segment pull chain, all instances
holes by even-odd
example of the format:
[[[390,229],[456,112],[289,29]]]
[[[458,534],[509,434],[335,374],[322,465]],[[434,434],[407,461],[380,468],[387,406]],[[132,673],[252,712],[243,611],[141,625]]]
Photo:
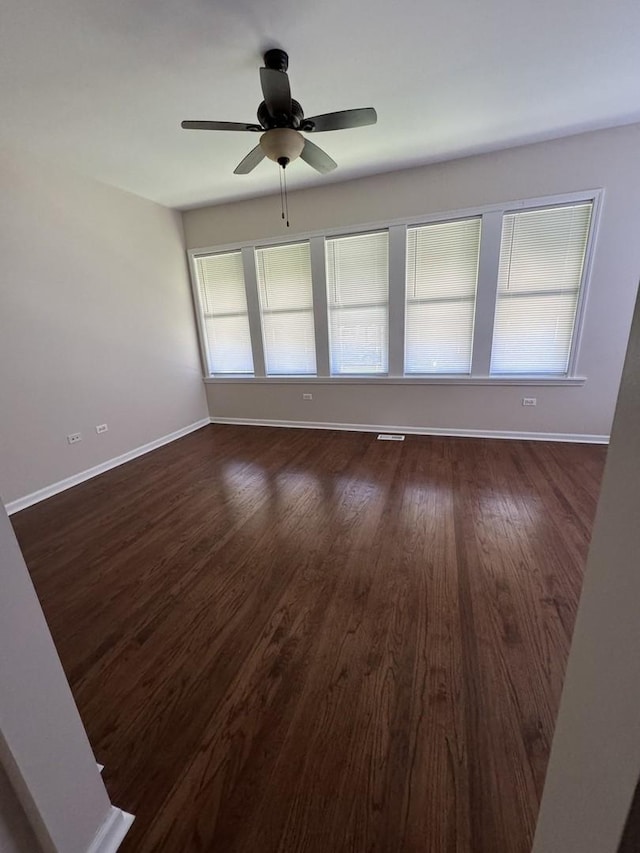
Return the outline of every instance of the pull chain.
[[[280,187],[281,213],[282,219],[286,221],[286,227],[290,228],[288,205],[288,200],[286,174],[285,169],[289,162],[289,158],[283,157],[277,160],[280,167],[279,171]]]
[[[288,205],[288,200],[287,185],[286,172],[283,167],[284,183],[284,199],[286,214],[286,227],[288,228],[290,227]],[[283,213],[283,219],[284,217],[284,211]]]
[[[283,221],[285,218],[284,200],[283,191],[283,174],[284,170],[282,167],[279,171],[280,189],[281,210],[281,214]]]

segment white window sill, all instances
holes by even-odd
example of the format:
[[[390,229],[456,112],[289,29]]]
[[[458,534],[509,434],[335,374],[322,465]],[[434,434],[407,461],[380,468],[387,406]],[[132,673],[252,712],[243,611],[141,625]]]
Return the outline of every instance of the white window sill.
[[[275,384],[334,385],[417,385],[472,386],[476,385],[489,386],[560,386],[567,387],[584,386],[587,380],[585,377],[565,377],[507,376],[494,377],[480,376],[476,377],[464,376],[411,376],[401,377],[379,376],[336,376],[332,377],[312,376],[279,376],[257,377],[243,375],[204,377],[205,384]]]

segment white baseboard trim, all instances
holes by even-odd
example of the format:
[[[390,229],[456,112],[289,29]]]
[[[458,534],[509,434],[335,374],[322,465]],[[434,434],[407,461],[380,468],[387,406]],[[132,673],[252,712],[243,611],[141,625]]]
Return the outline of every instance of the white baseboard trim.
[[[210,423],[217,424],[260,426],[368,432],[402,433],[414,435],[521,440],[600,444],[609,444],[609,436],[605,435],[505,431],[418,427],[391,425],[353,424],[318,422],[251,419],[238,418],[210,417]]]
[[[99,475],[182,437],[209,424],[210,418],[205,418],[178,430],[90,468],[17,499],[6,505],[7,514],[10,515],[48,498]]]
[[[112,806],[108,816],[99,829],[88,849],[86,853],[116,853],[134,820],[134,816],[114,806]]]

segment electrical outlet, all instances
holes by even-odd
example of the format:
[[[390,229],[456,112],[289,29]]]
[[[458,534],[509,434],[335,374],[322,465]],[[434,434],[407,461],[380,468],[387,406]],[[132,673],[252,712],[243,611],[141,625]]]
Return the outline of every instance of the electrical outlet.
[[[309,401],[313,399],[313,395],[310,393],[303,393],[303,400]]]
[[[95,429],[97,434],[101,434],[107,432],[108,430],[108,426],[105,422],[105,424],[97,425]]]
[[[76,434],[71,434],[67,436],[67,440],[70,445],[81,441],[82,437],[81,433],[74,433]]]
[[[527,407],[535,407],[537,404],[537,398],[533,397],[526,397],[522,398],[522,406]]]

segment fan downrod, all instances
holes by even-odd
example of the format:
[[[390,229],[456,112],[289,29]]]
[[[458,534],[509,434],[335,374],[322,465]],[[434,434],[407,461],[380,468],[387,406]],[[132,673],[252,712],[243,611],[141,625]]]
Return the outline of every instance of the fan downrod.
[[[265,67],[271,69],[284,72],[288,71],[288,65],[289,59],[288,55],[283,49],[274,48],[265,52],[264,59]]]

